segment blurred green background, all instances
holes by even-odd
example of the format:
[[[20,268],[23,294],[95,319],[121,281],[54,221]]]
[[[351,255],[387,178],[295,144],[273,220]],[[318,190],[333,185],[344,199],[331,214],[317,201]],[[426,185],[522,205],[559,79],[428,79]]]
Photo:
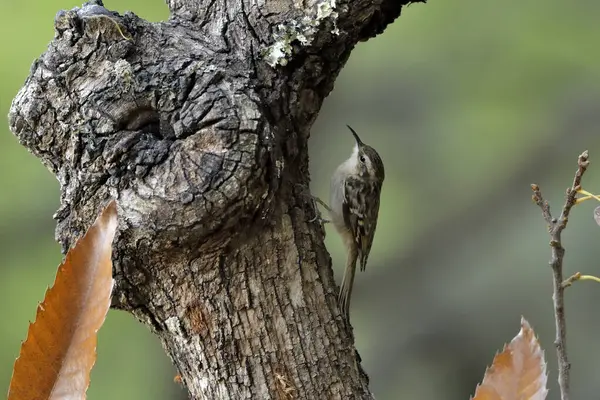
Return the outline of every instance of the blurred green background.
[[[536,181],[557,212],[576,167],[577,154],[589,148],[592,165],[584,180],[586,190],[600,192],[600,102],[599,1],[583,0],[567,4],[554,0],[506,1],[432,0],[405,8],[402,17],[380,37],[357,46],[315,124],[310,142],[313,193],[327,199],[329,175],[351,151],[352,139],[344,124],[351,124],[366,142],[378,148],[387,168],[379,225],[367,272],[357,274],[352,311],[357,345],[377,399],[468,399],[497,350],[517,333],[521,315],[526,317],[538,333],[549,364],[550,399],[558,399],[556,375],[548,238],[539,209],[532,204],[529,184]],[[52,282],[61,257],[51,216],[58,206],[58,184],[51,174],[11,136],[5,118],[0,126],[0,268],[0,393],[6,393],[14,360],[46,287]],[[88,399],[185,399],[185,392],[172,381],[176,373],[156,338],[126,313],[111,311],[99,337],[98,355]],[[52,22],[56,11],[81,5],[73,1],[16,2],[0,0],[0,114],[6,116],[12,99],[24,81],[32,61],[42,53],[53,36]],[[600,322],[595,306],[600,300],[600,285],[582,281],[567,291],[568,347],[571,356],[573,399],[597,399]],[[589,202],[575,208],[565,235],[567,275],[578,271],[600,275],[599,251],[600,229],[591,218],[595,204]],[[162,1],[124,0],[104,3],[108,9],[131,10],[152,22],[167,19],[167,8]],[[340,239],[328,228],[327,244],[332,254],[336,276],[341,279],[344,257]]]

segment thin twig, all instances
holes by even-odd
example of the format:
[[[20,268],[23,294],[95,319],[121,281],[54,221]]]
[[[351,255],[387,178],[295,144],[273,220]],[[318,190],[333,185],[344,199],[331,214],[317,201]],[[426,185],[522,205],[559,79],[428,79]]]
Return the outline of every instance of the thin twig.
[[[578,158],[578,167],[571,187],[567,189],[565,202],[558,220],[552,216],[548,202],[543,199],[539,186],[535,184],[530,185],[534,193],[532,199],[541,209],[544,218],[548,225],[548,231],[550,236],[551,258],[549,263],[553,272],[553,300],[556,331],[555,345],[557,350],[558,364],[558,381],[562,400],[569,400],[570,378],[570,363],[568,359],[566,344],[566,325],[564,305],[563,260],[565,251],[561,242],[561,233],[567,226],[569,214],[574,204],[577,192],[581,187],[581,179],[589,164],[587,149]]]
[[[585,280],[592,281],[599,283],[600,283],[600,278],[592,275],[583,275],[579,272],[577,272],[565,280],[562,284],[563,288],[565,288],[571,286],[574,282],[579,281]]]

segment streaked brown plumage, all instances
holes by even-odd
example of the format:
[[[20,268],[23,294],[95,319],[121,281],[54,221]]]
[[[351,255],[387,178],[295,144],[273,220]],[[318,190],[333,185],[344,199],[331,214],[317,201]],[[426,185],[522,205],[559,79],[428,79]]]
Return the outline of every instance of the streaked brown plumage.
[[[345,318],[349,321],[349,308],[357,260],[360,264],[361,271],[365,271],[377,224],[381,190],[385,175],[383,162],[376,150],[362,142],[354,130],[348,126],[357,142],[350,157],[337,168],[331,180],[331,192],[330,199],[331,217],[333,224],[342,237],[347,251],[347,258],[345,271],[338,298],[339,304]]]

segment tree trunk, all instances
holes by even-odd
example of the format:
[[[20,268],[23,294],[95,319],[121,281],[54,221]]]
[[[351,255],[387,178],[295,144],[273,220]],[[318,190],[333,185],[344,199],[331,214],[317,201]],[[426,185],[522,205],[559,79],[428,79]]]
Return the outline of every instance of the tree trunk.
[[[113,307],[127,310],[154,330],[176,366],[193,399],[372,399],[353,341],[352,329],[342,321],[336,298],[337,291],[321,225],[312,221],[317,209],[306,195],[309,180],[307,143],[311,125],[355,43],[377,35],[399,15],[404,1],[391,0],[367,1],[308,0],[304,2],[231,0],[167,0],[172,15],[168,22],[149,23],[128,12],[122,16],[109,11],[98,1],[56,15],[55,35],[46,52],[33,64],[30,76],[12,104],[9,125],[21,143],[31,151],[57,176],[61,186],[61,207],[54,216],[58,222],[56,235],[65,252],[92,222],[101,208],[111,197],[118,200],[120,226],[115,242]]]

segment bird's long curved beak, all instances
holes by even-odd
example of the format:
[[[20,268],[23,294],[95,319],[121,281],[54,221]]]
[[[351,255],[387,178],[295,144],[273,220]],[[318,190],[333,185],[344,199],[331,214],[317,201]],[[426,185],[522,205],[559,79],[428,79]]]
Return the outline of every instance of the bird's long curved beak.
[[[358,135],[353,128],[348,125],[347,126],[352,133],[358,145],[363,145],[363,143],[359,137]]]

